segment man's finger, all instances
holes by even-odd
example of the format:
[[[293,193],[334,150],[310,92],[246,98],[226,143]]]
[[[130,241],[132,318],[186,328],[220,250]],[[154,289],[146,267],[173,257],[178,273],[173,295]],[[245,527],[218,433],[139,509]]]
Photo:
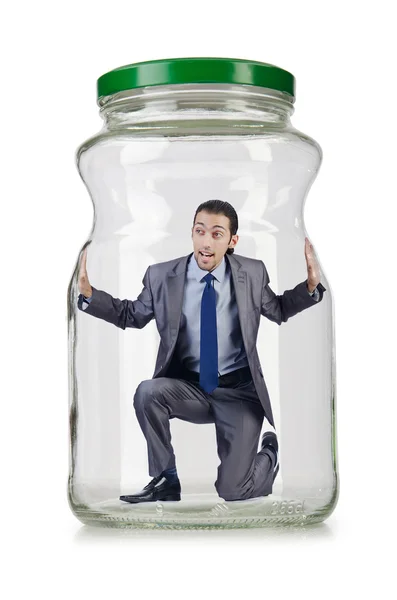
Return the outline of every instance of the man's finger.
[[[305,252],[306,256],[314,257],[314,250],[312,244],[308,243],[305,247]]]
[[[86,269],[87,253],[87,247],[86,247],[83,252],[82,261],[82,267],[83,265],[84,269]]]
[[[82,255],[79,272],[79,276],[82,277],[86,275],[87,274],[86,265],[86,258],[87,248],[85,248],[82,254]]]

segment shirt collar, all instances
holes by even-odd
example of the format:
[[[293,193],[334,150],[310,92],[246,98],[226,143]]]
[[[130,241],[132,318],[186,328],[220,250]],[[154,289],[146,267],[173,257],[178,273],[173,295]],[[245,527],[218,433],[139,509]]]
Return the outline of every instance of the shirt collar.
[[[200,268],[197,262],[193,252],[190,258],[188,268],[189,271],[198,282],[200,282],[204,276],[208,274],[208,271]],[[215,269],[210,272],[221,284],[225,276],[226,264],[225,257],[223,257],[221,262]]]

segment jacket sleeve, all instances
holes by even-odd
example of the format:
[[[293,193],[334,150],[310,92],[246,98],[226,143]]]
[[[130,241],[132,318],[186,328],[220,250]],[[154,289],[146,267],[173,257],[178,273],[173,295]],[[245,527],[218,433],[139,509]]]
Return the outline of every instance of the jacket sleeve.
[[[77,307],[85,313],[104,320],[124,330],[127,327],[141,329],[154,318],[153,302],[150,281],[150,267],[148,267],[142,280],[143,288],[136,300],[132,300],[115,298],[108,293],[92,286],[92,295],[88,304],[84,300],[84,296],[79,293]]]
[[[261,313],[264,316],[280,325],[291,317],[304,310],[321,302],[323,294],[326,289],[320,282],[316,288],[317,294],[310,295],[307,286],[307,280],[302,281],[294,288],[290,290],[286,290],[282,295],[276,295],[269,285],[270,279],[264,264],[261,260],[263,267],[264,277],[262,290]]]

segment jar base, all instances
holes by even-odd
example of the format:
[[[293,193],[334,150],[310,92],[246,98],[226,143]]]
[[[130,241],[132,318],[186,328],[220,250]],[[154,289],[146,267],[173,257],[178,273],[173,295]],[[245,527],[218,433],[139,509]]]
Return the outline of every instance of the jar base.
[[[110,500],[88,505],[72,505],[72,511],[83,524],[102,527],[144,529],[236,529],[245,528],[300,527],[322,522],[332,513],[336,501],[324,503],[324,498],[306,496],[304,499],[289,499],[273,494],[245,500],[225,501],[215,494],[181,494],[181,501],[160,501],[131,504],[118,500]]]

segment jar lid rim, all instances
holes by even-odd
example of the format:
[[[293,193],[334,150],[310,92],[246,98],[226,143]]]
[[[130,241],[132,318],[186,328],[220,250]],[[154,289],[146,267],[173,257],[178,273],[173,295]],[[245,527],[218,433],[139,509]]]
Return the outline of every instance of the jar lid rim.
[[[111,95],[125,90],[149,86],[197,83],[224,83],[250,85],[272,89],[291,95],[291,102],[295,102],[295,77],[289,72],[272,64],[246,59],[219,57],[180,57],[139,62],[118,67],[100,76],[97,81],[97,102],[102,97]]]

